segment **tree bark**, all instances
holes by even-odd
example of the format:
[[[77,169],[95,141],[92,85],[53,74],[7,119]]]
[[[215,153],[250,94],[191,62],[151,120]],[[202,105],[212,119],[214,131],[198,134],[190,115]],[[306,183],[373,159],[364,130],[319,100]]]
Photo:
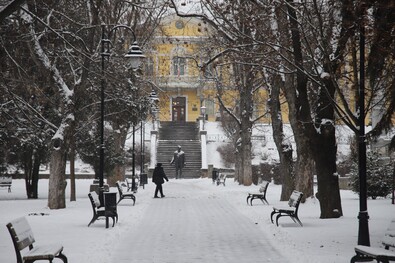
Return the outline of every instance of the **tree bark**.
[[[284,139],[284,135],[282,117],[280,99],[280,90],[283,85],[280,75],[275,75],[271,85],[270,96],[270,101],[269,106],[271,115],[273,135],[274,140],[279,156],[279,160],[280,162],[279,167],[281,175],[282,187],[281,195],[280,200],[283,201],[289,200],[289,198],[295,188],[294,178],[293,173],[293,160],[292,156],[293,152],[292,145]]]
[[[52,149],[50,159],[50,173],[49,182],[48,205],[49,209],[61,209],[66,207],[65,196],[65,190],[67,183],[65,179],[66,159],[66,148],[63,141],[56,138],[52,140]]]
[[[114,147],[113,151],[115,155],[119,158],[119,160],[115,165],[107,179],[107,183],[111,186],[115,186],[116,181],[121,181],[125,180],[125,174],[126,170],[125,165],[125,153],[124,148],[127,136],[127,131],[128,129],[124,127],[119,126],[121,125],[114,124],[114,125],[113,129],[118,131],[120,132],[115,132],[113,133],[114,139]]]
[[[324,80],[327,95],[321,94],[320,95],[318,100],[317,115],[315,122],[318,127],[313,142],[312,146],[314,159],[316,165],[318,186],[317,198],[320,200],[321,214],[320,218],[336,218],[343,215],[342,211],[340,193],[337,171],[336,161],[337,153],[337,146],[335,133],[334,112],[334,108],[330,101],[335,96],[335,88],[330,80]]]
[[[75,179],[76,181],[75,174],[75,139],[71,137],[69,154],[70,168],[70,201],[76,201],[76,184]]]
[[[39,172],[39,168],[41,164],[41,161],[43,157],[43,149],[33,149],[30,155],[28,155],[25,159],[24,167],[25,177],[25,184],[27,196],[28,199],[37,199],[38,197],[38,190]]]

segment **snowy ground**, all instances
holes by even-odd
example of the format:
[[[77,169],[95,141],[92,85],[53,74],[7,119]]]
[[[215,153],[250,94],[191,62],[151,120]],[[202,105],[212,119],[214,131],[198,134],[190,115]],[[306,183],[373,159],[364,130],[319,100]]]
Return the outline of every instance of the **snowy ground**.
[[[358,222],[357,218],[359,207],[358,196],[349,191],[341,191],[344,216],[339,219],[319,220],[319,201],[311,200],[300,206],[300,218],[304,225],[302,228],[287,218],[280,218],[280,228],[271,224],[269,217],[273,205],[278,205],[281,186],[270,184],[266,196],[271,205],[264,205],[257,200],[252,207],[247,205],[245,200],[248,192],[257,190],[258,186],[247,187],[238,185],[230,179],[225,187],[213,185],[210,179],[171,180],[164,185],[166,199],[153,199],[154,184],[150,183],[143,189],[138,189],[136,206],[129,200],[122,200],[118,206],[119,221],[114,228],[105,229],[105,220],[96,221],[91,227],[86,227],[92,216],[90,203],[87,197],[91,180],[77,180],[77,202],[67,202],[67,209],[50,210],[46,207],[48,180],[41,179],[39,186],[39,200],[26,200],[23,180],[13,180],[12,193],[0,188],[0,262],[9,263],[16,261],[12,242],[5,226],[9,221],[17,217],[26,216],[34,232],[37,243],[59,242],[64,245],[64,251],[70,262],[101,263],[118,262],[149,262],[153,263],[178,262],[231,262],[276,262],[272,255],[278,253],[286,262],[309,263],[329,263],[348,262],[354,254],[353,247],[357,244]],[[389,223],[395,216],[395,205],[391,205],[391,199],[368,200],[370,238],[372,246],[380,246],[380,241]],[[129,254],[136,260],[121,261]],[[213,228],[212,222],[219,226]],[[260,246],[268,240],[269,244]],[[186,228],[186,223],[193,227]],[[243,242],[239,247],[237,242]]]

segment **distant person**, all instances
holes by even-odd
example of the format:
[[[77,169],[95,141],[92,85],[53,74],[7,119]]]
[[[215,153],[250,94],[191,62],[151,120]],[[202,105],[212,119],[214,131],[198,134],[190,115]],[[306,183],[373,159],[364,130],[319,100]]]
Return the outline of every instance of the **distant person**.
[[[161,198],[164,198],[166,196],[163,194],[163,190],[162,185],[164,182],[164,180],[168,181],[168,179],[166,175],[162,166],[162,163],[157,163],[157,164],[153,172],[152,182],[156,184],[155,195],[154,193],[154,198],[159,198],[158,194],[158,190],[160,192],[161,196]]]
[[[181,180],[182,176],[182,169],[184,168],[185,164],[185,153],[181,150],[181,146],[179,145],[178,144],[178,149],[175,151],[172,159],[170,163],[175,165],[176,175],[176,179],[180,178]]]

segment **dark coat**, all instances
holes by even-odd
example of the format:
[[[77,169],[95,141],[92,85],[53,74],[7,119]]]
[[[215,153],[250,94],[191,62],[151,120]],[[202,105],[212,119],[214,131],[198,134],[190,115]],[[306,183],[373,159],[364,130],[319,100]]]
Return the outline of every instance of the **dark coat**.
[[[183,168],[185,166],[185,162],[186,158],[185,157],[185,153],[181,150],[174,152],[173,157],[170,163],[175,165],[176,168]]]
[[[163,167],[155,167],[153,174],[152,181],[153,182],[156,184],[163,184],[164,182],[164,178],[167,182],[168,180],[168,179],[163,169]]]

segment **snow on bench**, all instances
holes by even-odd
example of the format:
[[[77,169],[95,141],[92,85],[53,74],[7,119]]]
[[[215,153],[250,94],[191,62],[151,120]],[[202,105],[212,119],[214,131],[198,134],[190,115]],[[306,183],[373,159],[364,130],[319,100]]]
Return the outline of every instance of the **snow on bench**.
[[[8,192],[11,192],[12,178],[11,176],[0,176],[0,187],[8,187]]]
[[[393,219],[390,224],[390,225],[385,233],[383,240],[382,239],[383,248],[379,247],[374,247],[359,245],[354,248],[356,255],[351,259],[351,263],[362,261],[372,260],[374,259],[378,262],[386,263],[390,261],[395,261],[395,219]],[[389,249],[392,248],[392,250]]]
[[[54,244],[43,246],[32,246],[35,242],[34,236],[30,226],[28,222],[25,217],[21,217],[14,220],[7,224],[7,227],[12,238],[16,254],[17,259],[17,263],[29,262],[33,262],[37,260],[47,260],[50,262],[52,262],[54,258],[59,258],[65,263],[67,263],[67,257],[62,253],[63,249],[63,246],[58,244]],[[27,247],[29,247],[29,251],[28,251],[22,255],[21,252]]]

